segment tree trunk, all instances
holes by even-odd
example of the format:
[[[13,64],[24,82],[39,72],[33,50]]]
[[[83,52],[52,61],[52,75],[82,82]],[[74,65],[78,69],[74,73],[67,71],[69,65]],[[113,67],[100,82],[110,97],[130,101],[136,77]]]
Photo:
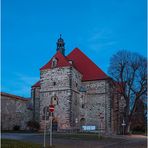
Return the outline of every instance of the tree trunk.
[[[132,121],[133,114],[134,114],[137,102],[137,101],[139,98],[138,96],[135,100],[134,105],[129,115],[128,117],[127,115],[128,119],[126,128],[126,132],[127,134],[130,133],[130,129]]]
[[[124,112],[125,112],[124,115],[124,119],[126,124],[125,129],[125,134],[126,134],[130,131],[128,131],[130,127],[129,123],[130,123],[129,117],[130,119],[129,110],[130,110],[129,105],[129,98],[127,96],[126,101],[126,106]]]

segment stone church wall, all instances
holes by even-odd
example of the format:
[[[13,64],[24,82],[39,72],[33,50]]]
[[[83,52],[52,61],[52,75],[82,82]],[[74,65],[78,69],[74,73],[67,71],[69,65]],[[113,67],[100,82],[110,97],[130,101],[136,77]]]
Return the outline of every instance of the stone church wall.
[[[58,124],[58,130],[67,129],[82,129],[83,125],[91,126],[89,125],[95,126],[98,131],[98,129],[105,133],[112,133],[113,126],[116,124],[114,120],[119,117],[113,117],[114,113],[111,105],[113,101],[111,94],[111,87],[108,79],[104,80],[88,81],[82,82],[82,76],[75,68],[71,67],[64,67],[62,68],[54,68],[49,70],[45,70],[41,71],[41,87],[35,90],[39,93],[36,94],[36,103],[35,107],[40,120],[41,130],[45,129],[44,128],[45,120],[44,111],[45,107],[49,107],[51,100],[52,96],[56,95],[58,99],[57,102],[59,103],[55,107],[54,115],[54,119]],[[50,114],[48,110],[47,120],[47,124],[49,127],[49,118]],[[81,91],[82,87],[85,91]]]
[[[71,67],[71,86],[70,86],[72,94],[71,97],[71,116],[70,114],[71,120],[71,125],[72,129],[74,129],[78,128],[79,123],[79,114],[80,98],[80,91],[82,76],[76,69]],[[77,119],[78,121],[76,121]]]
[[[40,117],[41,129],[45,128],[44,127],[44,115],[43,110],[45,106],[49,106],[51,99],[52,96],[56,95],[58,99],[57,102],[58,102],[56,106],[55,105],[54,118],[58,123],[58,129],[69,129],[70,127],[70,112],[71,94],[72,94],[70,88],[70,67],[64,67],[62,68],[56,68],[49,70],[41,71],[41,81],[40,100]],[[47,120],[47,123],[49,123],[49,120]]]
[[[50,70],[45,70],[41,71],[41,89],[40,91],[42,92],[49,91],[62,90],[69,89],[70,81],[69,82],[70,68],[68,67],[64,67],[62,68],[54,68]]]
[[[61,68],[53,68],[55,69],[41,71],[41,80],[40,101],[41,99],[40,106],[40,116],[41,126],[43,129],[44,125],[44,115],[43,111],[45,106],[49,106],[51,99],[52,96],[56,94],[59,100],[58,99],[58,104],[55,108],[54,116],[55,118],[58,122],[58,129],[82,128],[82,125],[91,125],[96,126],[97,129],[102,129],[102,131],[107,132],[111,132],[111,99],[109,91],[109,87],[108,80],[88,81],[84,82],[80,81],[82,80],[82,76],[77,70],[72,67],[65,67]],[[81,87],[85,88],[87,92],[80,92]],[[82,124],[82,120],[83,118],[83,122]],[[49,119],[47,122],[49,123]],[[77,122],[75,121],[78,120]]]
[[[70,118],[69,114],[70,110],[70,97],[68,91],[55,91],[55,93],[58,98],[58,104],[55,106],[55,110],[53,114],[54,119],[58,122],[58,128],[61,129],[69,129],[70,127]],[[40,117],[41,131],[44,127],[45,120],[45,115],[44,113],[45,107],[49,107],[49,106],[51,99],[52,95],[53,97],[53,93],[51,92],[41,92],[41,100],[42,100],[40,104],[41,105],[40,108]],[[48,113],[46,120],[47,118],[47,124],[49,127],[49,118],[50,114],[48,110],[48,112],[47,115]]]
[[[97,129],[102,129],[102,131],[111,131],[110,126],[111,128],[111,122],[110,117],[111,119],[110,104],[110,95],[109,95],[107,90],[108,88],[108,84],[107,80],[101,80],[97,81],[91,81],[83,82],[83,86],[85,87],[86,91],[86,92],[81,94],[80,112],[80,121],[82,118],[85,119],[84,125],[89,125],[96,126]]]

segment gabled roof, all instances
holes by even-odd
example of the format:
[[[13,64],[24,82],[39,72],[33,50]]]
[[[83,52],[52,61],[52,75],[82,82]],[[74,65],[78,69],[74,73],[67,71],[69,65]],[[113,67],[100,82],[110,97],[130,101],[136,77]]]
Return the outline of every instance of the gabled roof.
[[[66,57],[63,56],[59,50],[53,57],[55,57],[58,61],[56,68],[57,67],[61,67],[70,66],[71,65],[66,58]],[[49,62],[42,67],[41,66],[40,70],[51,69],[52,67],[51,68],[52,62],[52,58]]]
[[[109,78],[101,69],[86,56],[80,49],[76,48],[67,56],[66,57],[62,55],[60,51],[57,52],[53,57],[54,57],[58,60],[56,68],[57,67],[59,67],[72,66],[78,70],[83,76],[82,79],[83,81],[87,81],[98,80],[105,79]],[[40,70],[51,69],[52,67],[51,68],[52,62],[52,58],[50,61],[41,68],[40,69]],[[35,87],[40,86],[40,82],[38,82],[32,87]],[[69,61],[73,61],[71,65],[69,62]]]
[[[40,87],[40,81],[36,82],[33,86],[32,84],[32,87]]]
[[[85,81],[97,80],[109,78],[102,70],[87,57],[80,49],[76,48],[67,56],[68,59],[73,61],[74,63],[75,68],[83,75],[82,80]]]

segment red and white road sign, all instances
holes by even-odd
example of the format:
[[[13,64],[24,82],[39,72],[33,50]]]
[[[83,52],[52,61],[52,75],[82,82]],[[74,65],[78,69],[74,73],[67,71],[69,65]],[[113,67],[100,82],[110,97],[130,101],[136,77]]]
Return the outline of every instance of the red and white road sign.
[[[50,112],[54,112],[54,105],[49,105],[49,108]]]

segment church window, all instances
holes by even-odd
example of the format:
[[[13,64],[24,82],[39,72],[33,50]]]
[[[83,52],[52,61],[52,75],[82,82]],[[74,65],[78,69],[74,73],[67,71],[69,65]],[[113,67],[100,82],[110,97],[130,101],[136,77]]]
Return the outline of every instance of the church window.
[[[76,84],[76,88],[78,86],[77,82]]]
[[[52,59],[52,63],[51,67],[53,68],[57,67],[57,59],[55,57]]]
[[[86,107],[84,106],[86,105],[82,104],[82,108]]]
[[[56,82],[53,82],[54,87],[56,84]]]

